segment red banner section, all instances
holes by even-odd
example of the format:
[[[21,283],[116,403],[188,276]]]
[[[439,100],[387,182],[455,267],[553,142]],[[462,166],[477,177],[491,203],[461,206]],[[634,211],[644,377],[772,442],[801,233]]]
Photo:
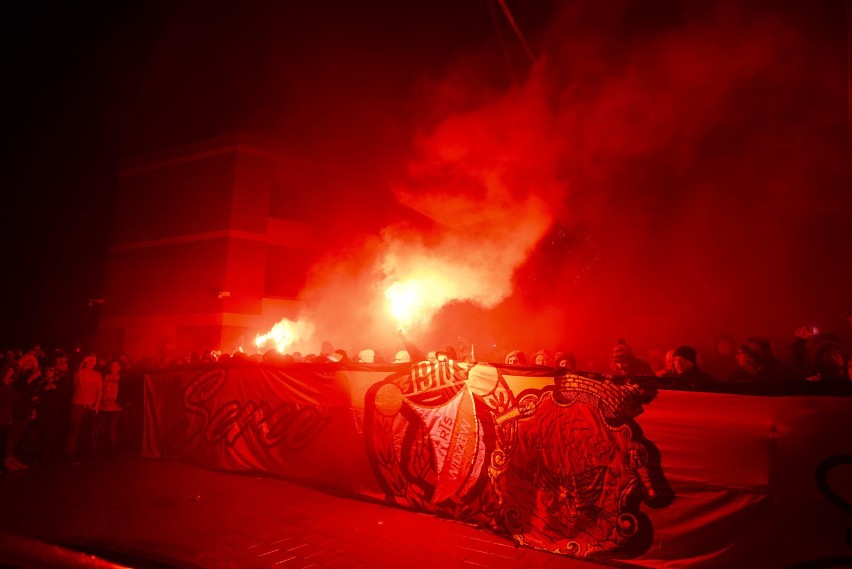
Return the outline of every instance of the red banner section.
[[[513,537],[520,544],[566,555],[652,567],[830,567],[852,561],[852,398],[825,396],[760,396],[661,390],[570,374],[554,378],[551,371],[452,362],[349,366],[298,364],[275,367],[218,367],[174,370],[146,377],[144,456],[180,460],[213,469],[265,472],[382,500],[400,507],[446,516]]]

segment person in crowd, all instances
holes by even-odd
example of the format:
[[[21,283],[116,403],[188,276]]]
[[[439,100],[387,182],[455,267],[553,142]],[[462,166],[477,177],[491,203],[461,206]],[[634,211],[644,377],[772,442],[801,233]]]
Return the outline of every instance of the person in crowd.
[[[18,458],[18,453],[22,451],[28,451],[32,449],[22,449],[20,444],[29,426],[36,417],[36,405],[38,401],[38,386],[42,373],[39,367],[37,358],[31,351],[20,358],[18,365],[19,369],[13,387],[16,391],[11,428],[6,442],[5,461],[11,461],[19,470],[28,466]]]
[[[64,350],[59,349],[54,351],[54,366],[56,370],[56,381],[57,389],[60,402],[60,408],[57,423],[57,428],[58,434],[51,452],[51,456],[58,458],[64,456],[67,434],[70,428],[71,403],[71,399],[73,392],[73,374],[70,368],[69,358]]]
[[[738,349],[736,353],[738,368],[727,380],[732,382],[745,383],[777,384],[788,382],[793,377],[774,355],[770,342],[766,338],[753,336],[749,338]]]
[[[55,459],[56,444],[59,425],[65,411],[65,396],[55,364],[45,367],[39,389],[38,402],[36,408],[36,428],[38,433],[39,453],[38,459],[41,464],[48,464]]]
[[[45,365],[46,354],[42,347],[41,343],[34,343],[31,348],[29,352],[36,357],[38,364],[39,369],[43,369]]]
[[[81,435],[81,431],[84,424],[86,425],[86,434],[91,437],[95,420],[100,409],[103,393],[103,379],[100,373],[95,370],[97,359],[94,353],[88,353],[81,362],[80,367],[74,376],[71,404],[70,427],[65,452],[67,458],[74,461],[78,447],[78,440]],[[92,439],[88,443],[93,444]]]
[[[335,352],[333,345],[327,340],[322,342],[321,348],[319,352],[319,358],[323,360],[328,358],[329,354],[330,355]]]
[[[686,345],[681,345],[673,351],[673,365],[675,373],[673,376],[677,385],[690,389],[699,390],[711,390],[716,385],[716,379],[699,368],[697,351],[694,347]]]
[[[355,363],[365,363],[370,364],[375,363],[375,351],[372,349],[365,349],[358,352],[355,359]]]
[[[548,351],[544,349],[539,349],[533,357],[533,365],[543,367],[553,367],[553,361]]]
[[[555,367],[572,371],[576,371],[576,358],[574,354],[563,350],[555,351],[554,362]]]
[[[76,374],[82,362],[84,355],[85,355],[83,351],[80,343],[75,343],[72,349],[67,353],[69,368],[72,374]]]
[[[118,398],[122,376],[122,366],[118,360],[112,360],[109,365],[109,371],[103,378],[102,397],[99,420],[100,420],[104,439],[101,445],[107,455],[113,453],[118,449],[123,408],[118,402]]]
[[[852,393],[852,377],[849,370],[849,354],[838,341],[829,340],[822,343],[816,350],[815,374],[807,378],[808,382],[816,386],[818,391],[829,393]]]
[[[505,363],[509,365],[522,366],[527,366],[527,360],[524,352],[519,350],[513,350],[508,353],[505,357]]]
[[[6,471],[16,471],[27,465],[19,465],[13,454],[6,454],[12,425],[15,402],[17,395],[13,384],[16,376],[16,366],[14,362],[7,360],[0,369],[0,443],[1,447],[4,451],[4,457],[3,466]]]
[[[671,377],[677,374],[674,364],[675,349],[668,349],[664,357],[664,361],[663,366],[660,370],[656,372],[657,377]]]
[[[809,345],[813,343],[813,339],[818,333],[816,326],[808,323],[797,328],[795,332],[795,337],[792,343],[788,347],[786,355],[786,365],[789,370],[796,378],[801,379],[808,378],[816,373],[814,363],[809,355]]]
[[[106,375],[109,371],[110,364],[111,360],[105,355],[98,355],[95,370],[101,373],[102,377]]]
[[[620,339],[614,348],[611,363],[611,367],[614,375],[630,377],[641,376],[654,377],[655,373],[648,362],[636,356],[631,348],[624,339]]]
[[[152,360],[148,361],[142,360],[137,362],[128,362],[127,366],[122,365],[117,398],[117,403],[122,409],[120,415],[121,419],[119,443],[123,449],[133,452],[141,451],[143,424],[144,392],[144,375],[152,364]]]
[[[411,362],[412,360],[408,350],[401,350],[396,352],[395,357],[393,363],[404,363]]]
[[[713,356],[709,358],[704,367],[706,372],[718,380],[724,381],[734,373],[738,368],[736,353],[737,347],[733,336],[727,333],[723,333],[716,338]]]

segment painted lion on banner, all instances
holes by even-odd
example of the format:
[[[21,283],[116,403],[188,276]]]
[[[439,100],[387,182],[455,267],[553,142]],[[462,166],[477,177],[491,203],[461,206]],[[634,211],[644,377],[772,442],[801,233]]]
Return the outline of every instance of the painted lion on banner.
[[[640,396],[637,388],[606,383],[576,376],[560,379],[560,388],[522,395],[521,402],[534,410],[517,419],[512,428],[515,432],[514,443],[507,460],[495,463],[492,475],[501,503],[501,523],[520,543],[553,552],[584,557],[617,551],[623,554],[629,545],[636,546],[647,539],[651,528],[638,507],[642,499],[652,499],[658,494],[652,482],[647,443],[637,436],[636,429],[627,419],[638,411],[637,400]]]

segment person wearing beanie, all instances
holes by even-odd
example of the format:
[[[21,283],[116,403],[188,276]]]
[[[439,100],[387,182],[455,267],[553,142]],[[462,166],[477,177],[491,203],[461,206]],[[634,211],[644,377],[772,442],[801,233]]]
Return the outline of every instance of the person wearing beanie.
[[[656,375],[653,370],[652,366],[646,361],[635,356],[631,347],[627,344],[625,340],[619,340],[613,350],[613,354],[611,364],[614,375],[619,376],[640,376],[653,377]]]
[[[696,349],[691,346],[685,345],[681,345],[673,351],[673,365],[675,372],[674,377],[678,386],[680,386],[690,389],[703,390],[707,390],[712,388],[717,381],[709,374],[700,369],[698,363],[698,355]]]
[[[729,376],[728,381],[736,382],[772,384],[787,383],[794,377],[774,355],[769,341],[761,337],[750,337],[737,349],[736,356],[739,369]]]

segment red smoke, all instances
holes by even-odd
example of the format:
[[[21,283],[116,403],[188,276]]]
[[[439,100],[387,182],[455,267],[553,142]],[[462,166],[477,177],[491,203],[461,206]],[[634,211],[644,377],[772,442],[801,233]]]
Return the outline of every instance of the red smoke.
[[[459,336],[496,351],[567,348],[577,353],[580,362],[600,357],[622,336],[641,351],[689,343],[703,347],[720,332],[788,337],[800,320],[824,321],[823,327],[836,325],[849,303],[849,225],[837,205],[848,206],[848,149],[845,139],[844,45],[822,28],[826,18],[801,19],[801,8],[717,3],[614,4],[573,2],[552,18],[550,28],[530,39],[538,55],[518,87],[496,88],[492,72],[471,75],[472,63],[489,59],[481,54],[467,56],[445,71],[445,80],[418,82],[416,116],[424,116],[402,172],[389,182],[399,201],[436,222],[427,231],[395,226],[351,246],[320,267],[303,295],[309,316],[322,337],[353,351],[366,347],[397,348],[381,292],[389,275],[401,279],[425,269],[453,279],[444,292],[448,304],[427,329],[413,331],[431,348],[454,343]]]

